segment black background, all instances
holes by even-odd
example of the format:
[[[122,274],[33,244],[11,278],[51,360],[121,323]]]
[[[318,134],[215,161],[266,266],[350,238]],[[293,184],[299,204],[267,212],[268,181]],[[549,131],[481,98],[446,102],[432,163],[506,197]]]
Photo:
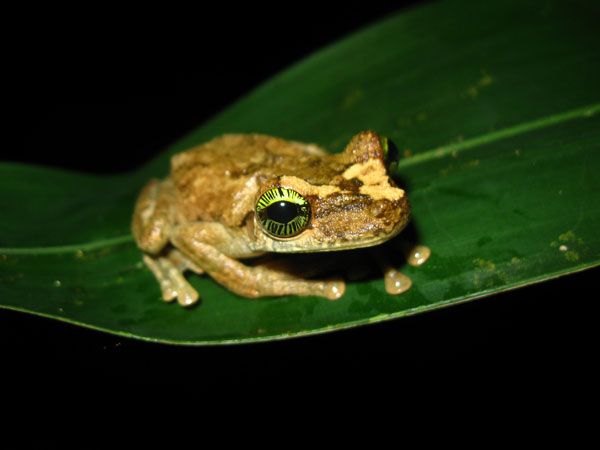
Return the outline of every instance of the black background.
[[[4,110],[10,118],[5,121],[3,159],[103,174],[133,169],[274,74],[314,51],[375,20],[420,1],[370,4],[318,5],[244,6],[224,4],[187,11],[122,11],[118,10],[52,11],[51,20],[40,10],[34,19],[15,17],[19,25],[6,44],[4,55]],[[533,387],[549,381],[555,389],[580,387],[589,378],[596,353],[594,316],[590,313],[598,294],[590,290],[600,273],[598,269],[414,317],[324,335],[256,345],[203,348],[172,347],[129,340],[49,320],[9,311],[0,311],[1,380],[16,386],[42,385],[64,392],[83,386],[98,388],[112,385],[175,384],[208,393],[231,385],[250,389],[283,386],[290,388],[315,384],[332,388],[370,386],[374,394],[400,389],[407,391],[427,389],[427,382],[446,386],[460,378],[496,390],[511,384]]]

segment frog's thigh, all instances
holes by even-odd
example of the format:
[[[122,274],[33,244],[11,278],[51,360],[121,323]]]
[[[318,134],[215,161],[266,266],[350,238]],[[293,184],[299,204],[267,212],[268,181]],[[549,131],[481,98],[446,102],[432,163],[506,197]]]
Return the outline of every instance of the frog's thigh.
[[[144,251],[151,254],[158,254],[167,243],[169,238],[171,219],[171,207],[173,203],[173,198],[172,187],[170,183],[157,180],[151,180],[143,189],[138,198],[135,207],[132,224],[132,232],[139,247]]]
[[[332,300],[338,299],[343,293],[345,289],[343,281],[337,280],[307,280],[261,266],[249,267],[219,251],[216,247],[203,241],[202,237],[206,229],[206,224],[199,223],[178,227],[173,233],[172,242],[196,264],[203,269],[215,280],[230,290],[242,296],[254,298],[264,296],[273,296],[290,294],[295,295],[313,295],[325,297]]]

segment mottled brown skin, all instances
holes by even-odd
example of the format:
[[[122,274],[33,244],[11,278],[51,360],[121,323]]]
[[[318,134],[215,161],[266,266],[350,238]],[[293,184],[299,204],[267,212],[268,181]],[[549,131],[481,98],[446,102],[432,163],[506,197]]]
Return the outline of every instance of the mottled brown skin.
[[[410,214],[408,200],[403,190],[397,187],[386,172],[381,139],[375,132],[367,131],[354,136],[343,152],[330,155],[316,146],[255,134],[225,135],[174,156],[171,161],[171,175],[163,180],[151,180],[141,193],[136,204],[132,227],[137,244],[144,253],[144,260],[161,284],[164,299],[168,301],[177,298],[181,305],[190,305],[197,301],[198,295],[181,274],[189,269],[199,273],[207,272],[212,278],[238,294],[249,297],[290,294],[315,295],[336,299],[343,295],[344,285],[342,280],[306,280],[271,267],[247,266],[237,260],[257,256],[266,252],[287,253],[332,251],[377,245],[397,235],[407,223]],[[273,238],[263,231],[254,211],[259,196],[276,185],[293,189],[309,201],[312,214],[309,226],[296,236],[284,239]]]

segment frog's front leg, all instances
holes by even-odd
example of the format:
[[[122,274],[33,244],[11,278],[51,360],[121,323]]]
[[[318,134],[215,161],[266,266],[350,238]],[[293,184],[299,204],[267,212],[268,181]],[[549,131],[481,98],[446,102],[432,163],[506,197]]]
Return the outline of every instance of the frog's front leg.
[[[242,296],[253,298],[264,296],[293,295],[312,295],[324,297],[334,301],[343,295],[345,288],[344,282],[340,280],[308,280],[294,276],[288,273],[261,266],[249,267],[235,259],[237,257],[252,256],[251,250],[245,245],[243,237],[244,229],[230,229],[218,223],[199,223],[178,226],[173,232],[172,243],[197,265],[203,269],[215,280],[230,290]]]
[[[198,294],[182,275],[184,271],[190,269],[198,273],[202,273],[202,269],[198,267],[191,261],[178,251],[167,246],[174,220],[172,206],[174,202],[174,196],[172,184],[167,181],[151,180],[143,189],[136,203],[132,224],[132,231],[137,244],[145,253],[143,259],[147,267],[153,272],[161,287],[163,299],[168,302],[177,298],[179,303],[185,306],[195,303],[198,299]]]
[[[146,184],[139,196],[135,206],[132,223],[132,232],[137,244],[140,249],[149,254],[155,255],[162,251],[169,240],[170,231],[173,221],[172,217],[173,213],[172,208],[174,195],[172,186],[170,182],[161,181],[154,179]]]

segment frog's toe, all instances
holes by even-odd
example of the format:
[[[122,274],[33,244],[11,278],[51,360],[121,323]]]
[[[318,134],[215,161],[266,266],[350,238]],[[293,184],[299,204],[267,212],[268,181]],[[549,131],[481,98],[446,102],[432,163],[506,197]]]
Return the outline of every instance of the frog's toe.
[[[345,282],[340,279],[335,279],[327,281],[325,286],[324,293],[325,297],[330,300],[337,300],[342,297],[345,291]]]
[[[183,280],[185,282],[179,288],[177,294],[178,303],[182,306],[186,307],[194,304],[198,301],[199,297],[198,293],[187,281]]]
[[[154,258],[148,255],[144,255],[143,260],[146,265],[152,272],[159,283],[164,301],[169,302],[173,301],[177,296],[177,292],[173,284],[172,280],[165,271],[160,258]]]
[[[159,283],[161,284],[162,297],[164,301],[169,302],[173,301],[177,296],[177,292],[175,289],[168,280],[163,280]]]
[[[171,274],[171,277],[161,281],[161,285],[163,300],[170,302],[176,299],[180,305],[186,307],[195,304],[199,298],[199,294],[179,272],[175,274]]]
[[[168,258],[160,258],[158,261],[165,276],[164,279],[167,279],[176,297],[179,304],[183,306],[190,306],[197,302],[199,298],[199,294],[189,283],[184,277],[181,270]],[[169,297],[172,297],[172,292],[168,291]],[[163,295],[166,293],[163,289]]]
[[[392,295],[398,295],[403,293],[410,289],[412,282],[410,278],[402,273],[395,269],[390,267],[385,270],[384,279],[385,286],[386,292]]]

